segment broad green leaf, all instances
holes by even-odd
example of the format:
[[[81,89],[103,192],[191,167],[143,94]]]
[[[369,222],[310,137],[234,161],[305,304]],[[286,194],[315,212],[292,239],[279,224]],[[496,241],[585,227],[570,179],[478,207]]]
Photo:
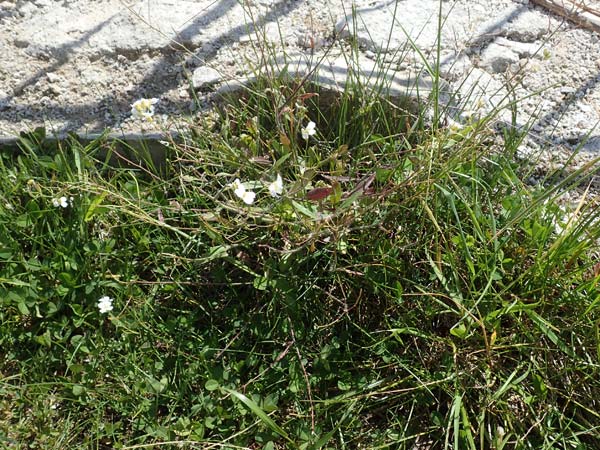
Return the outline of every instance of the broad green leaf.
[[[85,393],[85,389],[82,385],[76,384],[74,386],[73,384],[72,391],[73,395],[77,397],[78,397]]]
[[[450,333],[455,336],[459,338],[464,339],[466,338],[468,334],[468,330],[464,323],[460,322],[452,327],[450,330]]]
[[[209,391],[213,391],[217,389],[218,389],[219,385],[218,381],[217,381],[213,379],[209,379],[205,384],[205,389]]]

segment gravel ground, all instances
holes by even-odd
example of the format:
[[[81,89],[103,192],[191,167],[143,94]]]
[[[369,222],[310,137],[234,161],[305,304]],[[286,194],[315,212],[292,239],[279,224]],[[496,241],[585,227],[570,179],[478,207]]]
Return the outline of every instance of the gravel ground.
[[[408,34],[432,61],[437,34],[437,16],[440,6],[445,20],[442,35],[442,74],[467,113],[479,113],[507,103],[507,99],[519,99],[517,126],[534,121],[533,131],[523,151],[534,151],[541,146],[552,149],[548,159],[565,160],[575,148],[582,146],[581,161],[595,157],[600,153],[600,132],[594,128],[600,119],[600,40],[598,34],[578,27],[551,12],[522,0],[384,0],[247,0],[242,4],[236,0],[5,0],[0,2],[0,123],[0,136],[7,136],[44,124],[51,132],[98,132],[108,128],[129,133],[176,127],[193,119],[197,97],[201,104],[207,92],[206,85],[244,77],[260,60],[255,44],[258,35],[280,51],[318,57],[335,43],[356,35],[364,57],[375,59],[378,52],[384,52],[386,61],[401,72],[421,63],[419,55],[404,51]],[[131,120],[131,103],[142,97],[159,99],[153,124]],[[508,110],[499,119],[511,121]],[[590,7],[600,7],[600,2],[587,2]]]

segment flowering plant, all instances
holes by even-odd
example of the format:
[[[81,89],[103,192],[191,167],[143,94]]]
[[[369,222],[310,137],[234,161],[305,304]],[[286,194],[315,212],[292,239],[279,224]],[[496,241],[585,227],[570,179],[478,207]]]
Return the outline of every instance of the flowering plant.
[[[147,99],[143,98],[138,100],[131,105],[131,114],[133,118],[138,119],[142,119],[147,121],[151,121],[155,111],[153,106],[160,101],[156,98]]]
[[[114,300],[107,296],[102,296],[98,301],[97,306],[99,310],[100,313],[103,314],[107,313],[114,309],[112,303],[113,301]]]
[[[254,202],[256,194],[251,191],[247,191],[243,183],[239,179],[235,179],[233,183],[229,185],[234,188],[234,194],[247,204],[250,205]]]

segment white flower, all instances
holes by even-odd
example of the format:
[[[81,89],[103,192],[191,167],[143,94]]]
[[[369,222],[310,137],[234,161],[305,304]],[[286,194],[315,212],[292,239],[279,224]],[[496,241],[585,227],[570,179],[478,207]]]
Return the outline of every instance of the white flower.
[[[99,308],[99,312],[102,314],[107,313],[113,309],[112,301],[113,301],[110,297],[106,296],[102,296],[98,301],[97,306]]]
[[[268,189],[272,197],[277,197],[282,194],[283,190],[283,183],[280,174],[277,174],[276,180],[273,182],[269,184]]]
[[[255,193],[250,191],[245,191],[242,196],[239,197],[247,204],[250,205],[254,202],[256,194]]]
[[[246,191],[245,186],[241,183],[239,179],[236,178],[229,186],[234,188],[234,192],[238,197],[242,197],[242,196]]]
[[[309,137],[315,135],[316,133],[316,125],[313,121],[309,121],[306,127],[302,128],[301,130],[302,138],[307,141]]]
[[[246,190],[245,186],[241,183],[239,179],[235,179],[233,183],[229,185],[234,188],[234,192],[236,196],[243,200],[246,204],[250,205],[254,202],[256,194],[253,192]]]
[[[52,199],[52,203],[54,207],[60,207],[67,208],[69,205],[69,200],[64,196],[63,196],[58,199],[56,198]],[[71,206],[72,204],[72,196],[71,198]]]
[[[54,198],[52,199],[52,203],[54,207],[59,207],[66,208],[69,206],[73,206],[73,197],[68,198],[64,196],[63,196],[59,198]]]
[[[446,118],[447,122],[447,126],[451,132],[457,133],[463,129],[464,125],[457,121],[456,121],[449,117]]]
[[[154,105],[160,101],[156,98],[147,99],[143,98],[143,99],[138,100],[131,105],[131,114],[133,118],[138,119],[143,119],[149,121],[151,121],[154,114]]]

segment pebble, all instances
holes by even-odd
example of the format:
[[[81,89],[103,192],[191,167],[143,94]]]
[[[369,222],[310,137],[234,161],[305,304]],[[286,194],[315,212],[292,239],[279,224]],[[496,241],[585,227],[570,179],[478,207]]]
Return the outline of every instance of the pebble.
[[[511,64],[518,63],[519,59],[519,55],[511,49],[496,43],[490,43],[481,54],[480,67],[493,74],[502,73],[506,71]]]
[[[192,78],[192,84],[194,89],[197,90],[203,89],[211,86],[221,81],[223,77],[220,71],[208,66],[202,66],[197,68],[193,71]]]
[[[55,73],[53,72],[47,72],[46,75],[47,78],[50,83],[55,83],[60,81],[61,79],[61,77]]]

